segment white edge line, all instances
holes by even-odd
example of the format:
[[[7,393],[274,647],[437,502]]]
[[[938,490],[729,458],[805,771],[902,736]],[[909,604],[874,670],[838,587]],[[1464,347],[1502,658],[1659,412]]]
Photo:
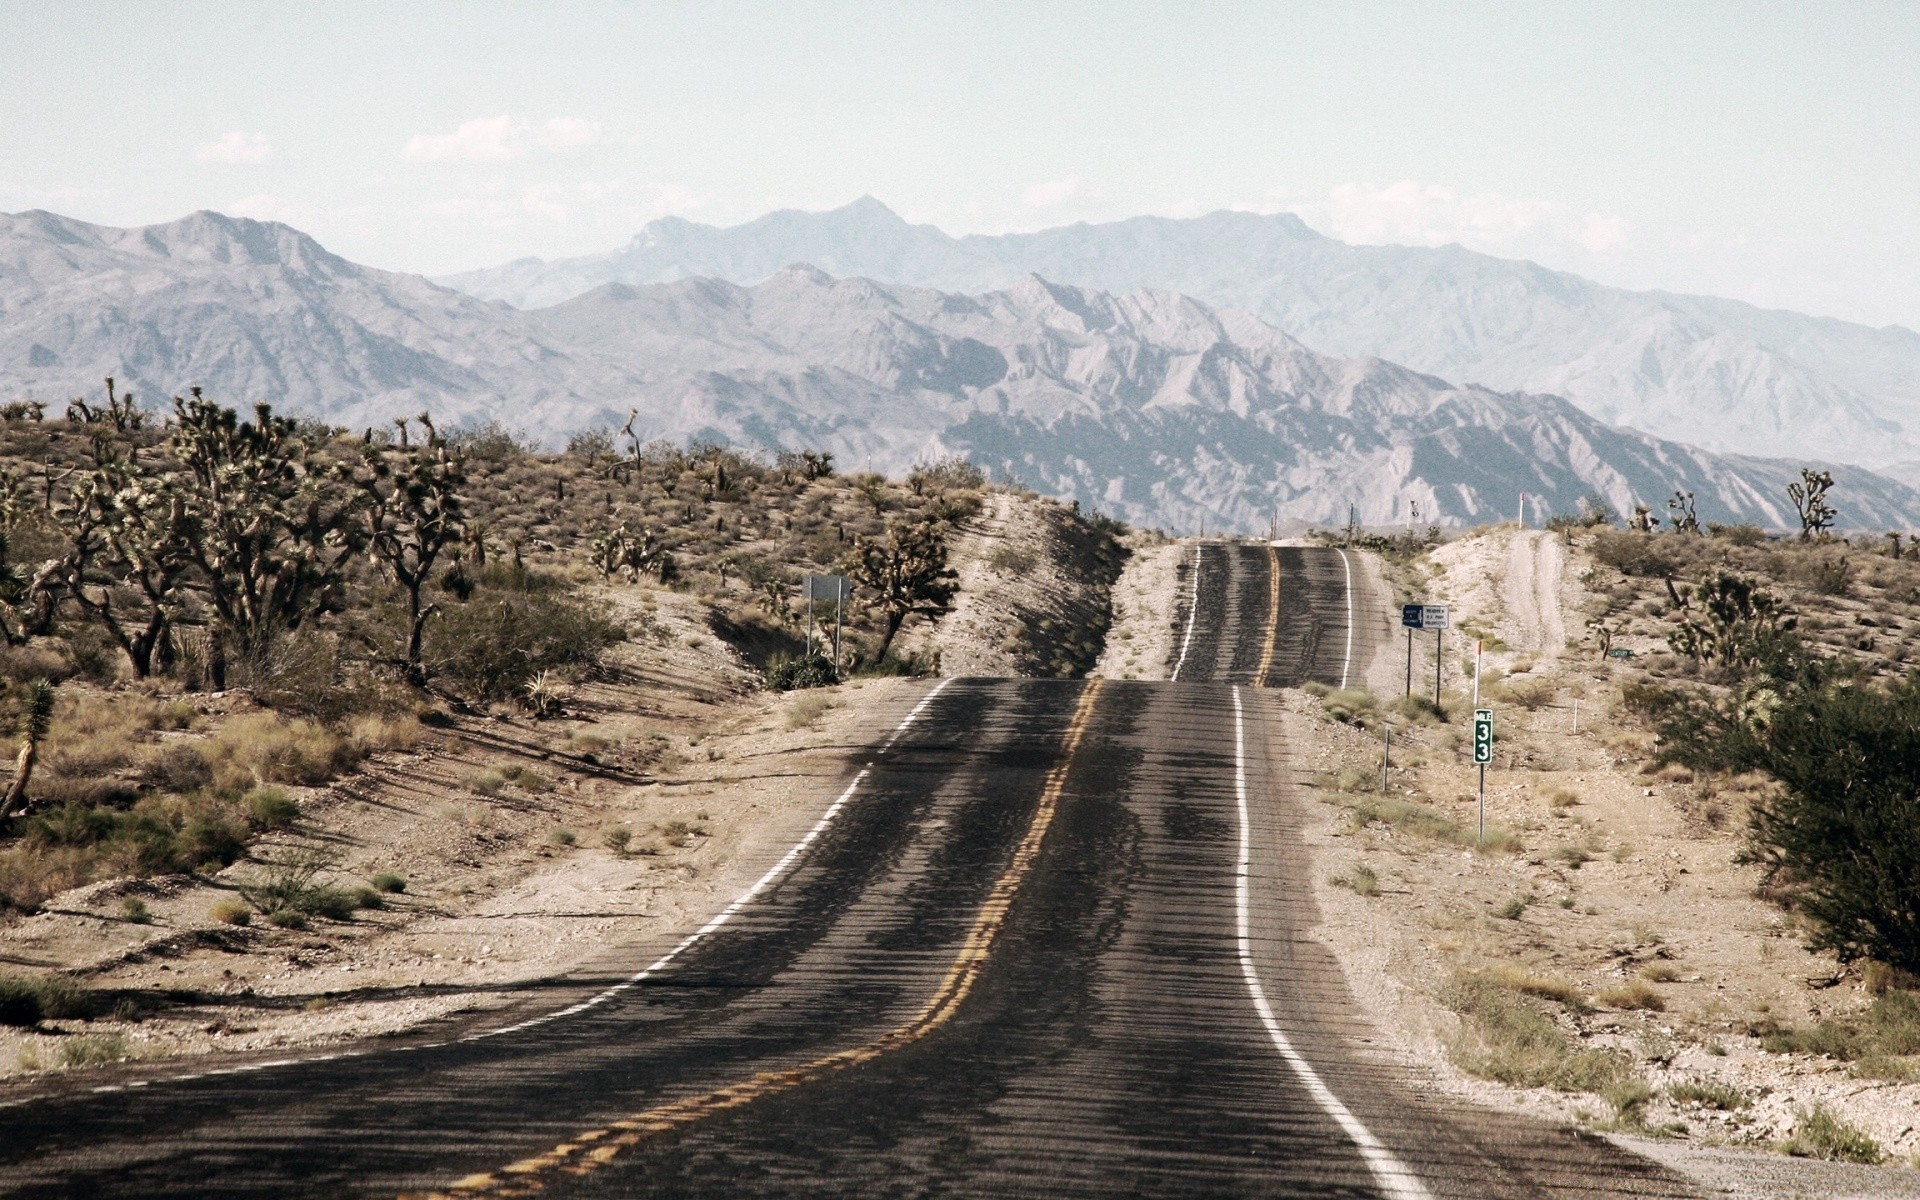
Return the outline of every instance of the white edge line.
[[[1203,545],[1196,542],[1188,620],[1179,658],[1170,677],[1170,681],[1177,681],[1186,660],[1194,630],[1197,613],[1197,594],[1203,550]]]
[[[1321,1109],[1339,1125],[1356,1146],[1381,1189],[1392,1200],[1433,1200],[1418,1176],[1396,1157],[1341,1101],[1293,1045],[1276,1018],[1259,979],[1252,953],[1250,926],[1250,863],[1251,843],[1247,796],[1244,721],[1241,688],[1232,688],[1235,720],[1235,787],[1239,828],[1239,846],[1236,870],[1236,906],[1238,956],[1253,1003],[1275,1047]]]
[[[1354,602],[1351,563],[1345,550],[1337,548],[1337,552],[1341,555],[1345,569],[1346,621],[1346,646],[1340,690],[1347,690],[1352,655],[1354,630],[1353,611]]]
[[[724,924],[774,882],[828,827],[867,777],[873,765],[870,759],[816,823],[773,867],[725,909],[642,971],[586,1000],[509,1026],[462,1037],[458,1041],[470,1042],[518,1031],[590,1009],[629,989],[670,965],[677,957]],[[126,1086],[146,1086],[150,1083],[184,1082],[201,1078],[238,1074],[303,1063],[359,1056],[369,1051],[346,1051],[308,1059],[284,1059],[120,1085],[94,1087],[93,1092],[115,1092]],[[942,680],[916,704],[877,752],[888,753],[942,691],[955,681],[952,677]],[[54,1095],[0,1102],[0,1108],[16,1107]],[[436,1048],[449,1043],[439,1042],[391,1048],[395,1051]]]
[[[645,981],[669,966],[682,954],[728,922],[780,877],[827,829],[866,779],[873,766],[870,760],[809,831],[751,887],[705,924],[644,969],[582,1002],[518,1025],[469,1035],[461,1041],[479,1040],[581,1012],[601,1004]],[[954,679],[944,679],[923,697],[896,728],[879,752],[886,753],[936,698]]]

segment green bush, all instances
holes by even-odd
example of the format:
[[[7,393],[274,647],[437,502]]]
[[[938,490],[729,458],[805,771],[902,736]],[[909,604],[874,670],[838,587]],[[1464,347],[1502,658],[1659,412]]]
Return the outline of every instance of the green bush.
[[[829,686],[839,682],[830,659],[818,654],[797,658],[776,660],[767,670],[767,686],[777,691],[787,691]]]
[[[557,580],[532,571],[503,575],[467,602],[449,604],[429,628],[427,658],[431,671],[471,697],[503,701],[521,696],[530,682],[543,671],[565,672],[592,666],[607,647],[621,640],[623,631],[574,598]]]
[[[1784,786],[1755,802],[1751,814],[1750,854],[1814,924],[1810,945],[1852,962],[1867,957],[1905,971],[1920,971],[1920,769],[1920,676],[1882,688],[1844,678],[1764,696],[1750,694],[1717,708],[1699,704],[1677,706],[1662,724],[1671,757],[1696,767],[1765,771]]]
[[[393,894],[405,893],[407,886],[407,880],[403,876],[389,872],[384,872],[373,875],[369,882],[373,888],[382,893]]]

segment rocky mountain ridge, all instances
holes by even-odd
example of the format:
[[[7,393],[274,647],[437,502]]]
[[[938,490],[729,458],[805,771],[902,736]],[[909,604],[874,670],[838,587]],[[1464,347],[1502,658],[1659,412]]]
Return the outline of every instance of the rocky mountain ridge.
[[[1027,274],[1115,293],[1157,287],[1260,316],[1325,354],[1378,356],[1432,374],[1495,388],[1563,395],[1600,419],[1729,453],[1817,456],[1877,466],[1920,457],[1920,334],[1897,326],[1879,329],[1708,297],[1621,290],[1526,262],[1499,259],[1458,247],[1354,246],[1320,235],[1291,214],[1216,213],[1191,219],[1149,217],[999,236],[950,237],[933,226],[908,224],[871,196],[826,213],[779,212],[724,230],[672,217],[652,222],[624,248],[552,263],[529,259],[445,278],[451,286],[522,307],[553,305],[608,282],[640,284],[707,275],[751,284],[796,261],[831,272],[970,293],[1005,287]]]
[[[0,389],[58,403],[112,375],[153,399],[198,383],[226,403],[268,402],[351,427],[427,410],[451,422],[497,420],[554,444],[583,428],[618,425],[634,409],[643,437],[722,440],[748,449],[813,447],[832,450],[844,468],[896,470],[948,454],[965,454],[1000,474],[1140,522],[1181,529],[1260,530],[1273,518],[1387,524],[1411,518],[1465,524],[1510,516],[1523,492],[1536,518],[1598,493],[1619,509],[1691,489],[1704,519],[1787,523],[1785,485],[1798,463],[1727,457],[1607,426],[1562,399],[1456,385],[1379,359],[1321,355],[1264,321],[1154,288],[1115,295],[1026,275],[1007,288],[973,296],[830,275],[812,266],[790,266],[751,288],[706,277],[640,287],[611,283],[544,310],[520,311],[403,275],[352,265],[289,227],[201,213],[166,225],[121,231],[34,212],[0,219]],[[1920,523],[1920,493],[1868,472],[1838,470],[1848,521],[1877,526]]]

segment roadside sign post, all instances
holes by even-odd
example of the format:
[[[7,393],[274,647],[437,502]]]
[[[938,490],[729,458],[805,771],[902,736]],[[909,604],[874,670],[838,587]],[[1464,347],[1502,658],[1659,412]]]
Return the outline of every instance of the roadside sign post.
[[[1450,615],[1448,607],[1444,605],[1422,605],[1422,627],[1436,632],[1435,677],[1433,702],[1437,710],[1441,704],[1442,670],[1442,655],[1445,631],[1450,627]]]
[[[1383,722],[1383,754],[1381,780],[1381,792],[1383,796],[1387,793],[1391,751],[1391,736],[1392,728],[1389,723]]]
[[[808,612],[808,652],[812,654],[812,633],[816,602],[832,599],[835,607],[835,619],[832,640],[832,658],[836,677],[840,674],[844,603],[850,598],[851,585],[846,576],[808,574],[804,581],[804,598]]]
[[[1440,706],[1444,633],[1450,626],[1450,614],[1447,606],[1427,604],[1403,604],[1402,609],[1402,624],[1407,630],[1407,695],[1411,695],[1413,631],[1418,630],[1433,630],[1436,636],[1434,702],[1436,709]]]
[[[1484,846],[1485,820],[1485,785],[1487,764],[1492,760],[1493,738],[1493,711],[1488,709],[1475,709],[1474,714],[1473,737],[1474,760],[1478,768],[1478,821],[1477,842]]]
[[[1425,606],[1420,604],[1403,604],[1402,609],[1402,623],[1407,632],[1406,696],[1411,696],[1412,661],[1413,651],[1413,633],[1422,627],[1422,615]]]

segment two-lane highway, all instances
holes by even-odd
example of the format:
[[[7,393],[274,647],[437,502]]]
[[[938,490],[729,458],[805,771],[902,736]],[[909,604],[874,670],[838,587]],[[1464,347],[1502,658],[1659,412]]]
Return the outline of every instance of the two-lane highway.
[[[1368,646],[1355,646],[1353,566],[1341,552],[1209,544],[1198,551],[1179,683],[965,679],[932,685],[895,733],[850,758],[844,789],[813,831],[751,891],[673,953],[636,958],[631,975],[587,981],[589,1000],[550,1020],[522,1014],[503,1031],[105,1093],[75,1090],[0,1110],[0,1193],[37,1196],[484,1196],[1458,1197],[1688,1195],[1676,1182],[1598,1139],[1452,1106],[1370,1050],[1338,966],[1310,934],[1315,918],[1289,769],[1263,685],[1357,681]]]
[[[1342,689],[1359,683],[1372,647],[1355,585],[1353,559],[1346,550],[1225,543],[1199,543],[1185,566],[1187,591],[1180,618],[1182,632],[1171,677],[1174,681],[1247,683],[1265,687],[1297,686],[1312,681]]]

